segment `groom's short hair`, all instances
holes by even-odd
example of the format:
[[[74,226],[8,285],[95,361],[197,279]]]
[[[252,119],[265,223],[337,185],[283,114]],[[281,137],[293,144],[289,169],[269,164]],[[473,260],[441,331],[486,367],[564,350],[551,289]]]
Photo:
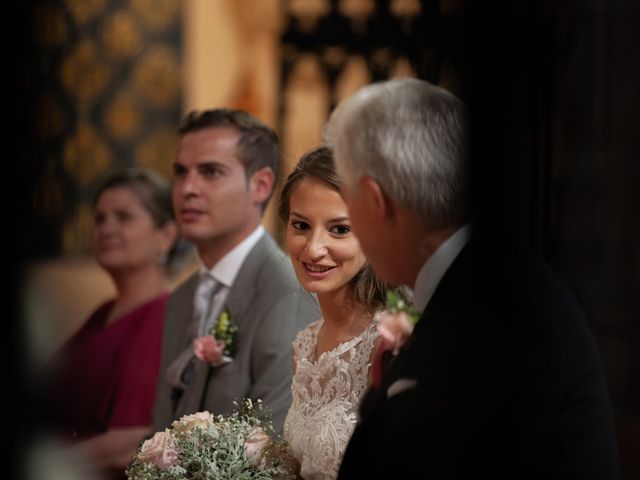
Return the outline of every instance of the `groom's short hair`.
[[[401,78],[367,85],[339,105],[332,113],[325,129],[325,139],[335,150],[338,170],[346,186],[352,186],[364,175],[374,178],[394,201],[407,208],[435,228],[465,223],[468,215],[467,121],[466,108],[462,101],[447,91],[426,81],[413,78]]]

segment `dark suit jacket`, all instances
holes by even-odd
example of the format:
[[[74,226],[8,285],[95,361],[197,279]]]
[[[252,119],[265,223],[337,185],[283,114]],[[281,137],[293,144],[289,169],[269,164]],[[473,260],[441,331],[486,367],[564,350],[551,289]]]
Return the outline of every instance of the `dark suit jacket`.
[[[514,248],[494,249],[473,239],[461,252],[442,279],[407,345],[392,362],[380,388],[368,391],[361,405],[361,418],[344,455],[339,478],[402,478],[465,479],[478,477],[524,479],[612,479],[617,477],[617,455],[608,395],[595,344],[581,312],[571,295],[550,270],[534,257]]]
[[[289,260],[266,232],[247,256],[229,292],[226,303],[231,319],[238,327],[238,346],[232,362],[215,368],[197,360],[194,376],[189,386],[174,407],[172,399],[173,388],[165,381],[165,370],[181,351],[191,343],[190,329],[193,313],[193,300],[198,282],[198,273],[194,274],[175,290],[167,305],[164,326],[162,360],[154,411],[153,431],[163,430],[174,420],[184,415],[204,410],[216,414],[228,414],[234,410],[233,401],[245,398],[262,399],[266,408],[272,412],[274,427],[280,433],[291,401],[292,355],[291,345],[297,333],[320,315],[310,295],[302,290],[295,276]]]

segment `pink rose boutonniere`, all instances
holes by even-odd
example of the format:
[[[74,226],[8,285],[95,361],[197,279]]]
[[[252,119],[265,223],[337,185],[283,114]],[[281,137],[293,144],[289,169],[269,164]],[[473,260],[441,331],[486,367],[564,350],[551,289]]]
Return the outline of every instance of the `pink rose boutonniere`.
[[[231,321],[229,312],[226,308],[220,315],[216,323],[215,327],[211,329],[209,335],[198,337],[193,340],[193,345],[194,355],[199,359],[216,367],[232,361],[237,348],[236,342],[238,329]]]
[[[387,296],[386,307],[379,317],[377,329],[381,337],[381,341],[374,355],[373,372],[373,385],[377,387],[381,382],[383,363],[389,358],[398,354],[400,350],[412,333],[415,325],[420,318],[420,314],[413,306],[409,304],[395,291],[388,291]]]
[[[378,331],[389,349],[396,355],[409,337],[413,331],[414,325],[409,314],[405,311],[401,311],[394,313],[385,310],[379,318]]]
[[[398,354],[399,350],[411,334],[415,325],[419,319],[420,314],[413,306],[409,304],[394,291],[387,292],[386,307],[379,319],[378,327],[377,328],[383,340],[383,342],[387,344],[387,348],[392,350],[394,355]]]

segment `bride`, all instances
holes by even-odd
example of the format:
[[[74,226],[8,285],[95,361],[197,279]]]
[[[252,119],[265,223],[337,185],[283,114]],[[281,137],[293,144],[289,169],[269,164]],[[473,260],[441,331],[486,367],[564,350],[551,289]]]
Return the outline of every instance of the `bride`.
[[[303,155],[284,185],[280,197],[279,216],[286,225],[286,247],[298,279],[305,290],[317,295],[322,317],[300,332],[294,342],[294,373],[292,385],[292,402],[284,426],[284,436],[288,443],[291,453],[300,464],[300,476],[305,479],[335,479],[337,475],[342,456],[356,423],[358,404],[370,381],[370,367],[375,346],[379,342],[374,313],[383,308],[387,287],[375,277],[352,230],[347,208],[339,192],[340,184],[334,167],[332,153],[328,147],[321,146]]]

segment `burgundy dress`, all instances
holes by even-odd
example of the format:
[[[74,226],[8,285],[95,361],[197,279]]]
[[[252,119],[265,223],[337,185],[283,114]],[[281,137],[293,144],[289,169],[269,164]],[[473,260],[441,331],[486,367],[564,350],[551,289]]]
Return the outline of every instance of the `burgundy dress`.
[[[106,327],[105,322],[114,304],[114,300],[109,301],[99,307],[75,335],[65,343],[53,360],[53,393],[50,405],[53,409],[52,416],[58,432],[69,439],[80,440],[103,432],[112,427],[142,426],[150,424],[160,362],[164,310],[169,294],[165,293],[135,308]]]

